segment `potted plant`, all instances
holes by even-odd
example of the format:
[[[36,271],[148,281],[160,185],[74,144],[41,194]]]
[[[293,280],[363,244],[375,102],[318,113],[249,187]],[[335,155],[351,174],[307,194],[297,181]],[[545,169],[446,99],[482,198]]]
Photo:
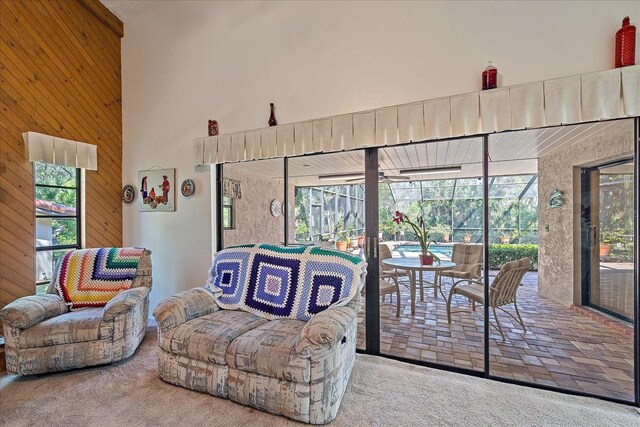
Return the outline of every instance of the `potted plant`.
[[[609,256],[611,252],[612,246],[611,244],[601,243],[599,246],[599,256],[602,257],[607,257]]]
[[[440,235],[443,242],[447,243],[450,241],[450,237],[452,232],[452,230],[451,226],[444,224],[437,224],[436,226],[431,229],[431,232],[435,234],[439,234]]]
[[[346,243],[351,244],[347,247],[353,250],[355,250],[359,248],[358,245],[358,236],[352,236],[354,237],[349,236],[348,238],[348,242]]]
[[[433,265],[434,260],[439,261],[439,259],[433,252],[429,251],[430,244],[435,242],[429,240],[429,232],[426,227],[422,216],[417,216],[417,224],[411,221],[409,218],[399,211],[396,211],[393,220],[396,224],[407,223],[412,229],[421,246],[421,251],[420,260],[422,265]]]
[[[345,215],[344,219],[338,222],[335,229],[336,249],[340,251],[345,251],[348,249],[352,248],[354,241],[351,234],[355,234],[356,230],[357,220],[357,216],[354,212],[350,212]],[[354,225],[350,226],[351,222]]]
[[[352,248],[353,244],[353,240],[352,238],[347,231],[346,233],[345,231],[344,241],[346,245],[346,249],[348,249]]]
[[[338,221],[334,232],[336,249],[340,251],[346,251],[347,247],[347,242],[346,237],[347,237],[343,221]]]
[[[471,233],[465,233],[463,237],[463,239],[464,243],[468,244],[471,243],[472,235]]]
[[[509,244],[510,240],[511,240],[511,236],[509,233],[503,232],[500,237],[500,240],[501,244]]]
[[[599,257],[605,257],[609,256],[613,247],[614,239],[612,233],[606,231],[602,231],[601,236],[601,242],[599,245]]]
[[[336,249],[343,252],[347,250],[351,245],[351,239],[347,236],[345,234],[345,236],[336,241]]]

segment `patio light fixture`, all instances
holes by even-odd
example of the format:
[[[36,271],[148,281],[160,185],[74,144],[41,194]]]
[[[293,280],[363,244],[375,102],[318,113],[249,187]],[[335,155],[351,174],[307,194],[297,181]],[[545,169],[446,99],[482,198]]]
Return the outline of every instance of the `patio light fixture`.
[[[447,167],[420,168],[414,169],[407,169],[399,170],[399,174],[404,176],[411,175],[437,174],[440,173],[454,173],[461,172],[461,166],[449,166]]]
[[[364,173],[343,173],[341,174],[321,175],[317,178],[320,180],[334,180],[355,179],[362,179],[365,177]]]

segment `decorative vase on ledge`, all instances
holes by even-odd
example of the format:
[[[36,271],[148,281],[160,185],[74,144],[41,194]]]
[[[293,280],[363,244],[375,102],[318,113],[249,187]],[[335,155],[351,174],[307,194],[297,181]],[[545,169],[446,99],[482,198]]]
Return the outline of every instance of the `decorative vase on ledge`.
[[[275,117],[275,107],[274,103],[270,103],[270,118],[269,116],[268,124],[270,127],[275,126],[277,125],[277,121]]]
[[[219,134],[218,122],[215,120],[209,120],[208,123],[208,136],[215,136]]]
[[[482,90],[486,90],[495,89],[497,86],[497,73],[498,73],[497,69],[493,66],[490,60],[488,65],[482,74]]]
[[[617,32],[615,38],[615,67],[617,68],[635,65],[635,54],[636,32],[636,27],[630,24],[630,19],[628,16],[623,19],[622,26]]]
[[[434,261],[434,259],[433,255],[421,253],[420,256],[421,265],[433,265]]]

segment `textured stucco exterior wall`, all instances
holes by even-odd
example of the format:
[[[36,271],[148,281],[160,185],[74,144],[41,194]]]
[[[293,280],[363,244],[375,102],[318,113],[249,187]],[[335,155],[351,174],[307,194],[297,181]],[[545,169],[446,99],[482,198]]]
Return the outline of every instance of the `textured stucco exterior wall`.
[[[587,139],[568,148],[556,151],[539,159],[539,275],[538,290],[541,295],[567,306],[580,303],[581,296],[580,289],[580,173],[582,168],[604,163],[615,159],[633,155],[633,134],[629,133],[624,135],[613,135]],[[563,191],[565,203],[563,207],[555,209],[547,209],[549,195],[556,189]]]
[[[225,165],[224,176],[241,181],[242,199],[235,199],[235,229],[224,231],[224,247],[233,245],[251,243],[265,243],[280,244],[284,238],[284,199],[283,180],[269,178],[249,173],[250,165],[244,164]],[[277,218],[272,215],[270,209],[271,203],[275,198],[282,203],[282,214]],[[290,185],[289,194],[290,206],[293,202],[294,190]],[[290,226],[290,237],[294,232],[294,227]],[[290,223],[294,224],[294,219],[290,217]]]

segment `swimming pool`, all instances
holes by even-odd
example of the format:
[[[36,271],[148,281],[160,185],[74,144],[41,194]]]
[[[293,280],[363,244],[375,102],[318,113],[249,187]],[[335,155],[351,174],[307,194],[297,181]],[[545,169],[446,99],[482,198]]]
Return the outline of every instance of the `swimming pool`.
[[[442,255],[445,257],[450,259],[452,254],[452,245],[435,245],[431,244],[429,250],[433,252],[437,255]],[[421,253],[421,248],[419,244],[401,244],[394,247],[393,251],[401,253]]]

